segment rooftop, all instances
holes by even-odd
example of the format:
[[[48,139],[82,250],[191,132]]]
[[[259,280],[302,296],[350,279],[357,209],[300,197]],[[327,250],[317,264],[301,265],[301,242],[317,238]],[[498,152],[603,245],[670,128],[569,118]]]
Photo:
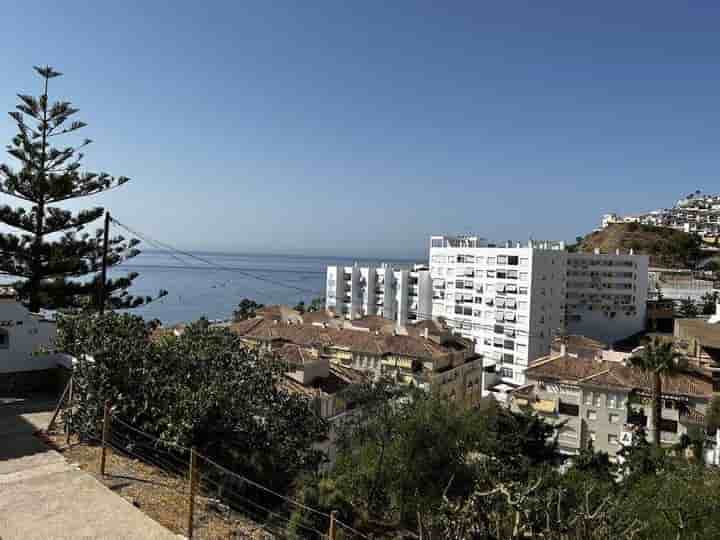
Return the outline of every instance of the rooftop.
[[[552,356],[542,359],[528,367],[525,372],[527,378],[537,380],[551,380],[564,383],[583,385],[624,389],[629,391],[636,390],[649,393],[652,389],[652,381],[649,375],[636,368],[619,363],[566,356]],[[663,393],[667,394],[693,397],[708,398],[714,395],[711,376],[693,369],[676,375],[662,377]]]

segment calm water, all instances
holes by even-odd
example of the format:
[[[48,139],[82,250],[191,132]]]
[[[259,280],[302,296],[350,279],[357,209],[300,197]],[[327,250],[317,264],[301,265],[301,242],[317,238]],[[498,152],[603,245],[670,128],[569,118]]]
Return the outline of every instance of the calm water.
[[[130,292],[134,294],[155,296],[160,289],[166,289],[169,295],[146,306],[132,311],[148,319],[157,318],[166,324],[195,320],[202,316],[212,319],[227,319],[243,297],[250,298],[265,304],[280,303],[294,305],[302,299],[307,303],[314,297],[324,296],[326,266],[334,264],[352,265],[353,260],[348,258],[202,253],[196,254],[224,268],[216,269],[197,260],[178,255],[181,261],[164,252],[144,252],[137,257],[110,272],[111,278],[132,271],[140,273]],[[302,292],[277,284],[257,280],[240,273],[244,272],[304,289],[309,292]],[[380,264],[378,260],[359,260],[358,264]],[[405,264],[413,261],[404,260],[399,262]]]

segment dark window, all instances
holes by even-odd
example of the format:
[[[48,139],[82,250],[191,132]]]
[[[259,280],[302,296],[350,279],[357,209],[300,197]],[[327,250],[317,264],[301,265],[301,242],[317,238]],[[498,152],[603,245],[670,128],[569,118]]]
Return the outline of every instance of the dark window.
[[[518,265],[519,263],[519,257],[517,256],[508,256],[508,265]]]
[[[504,348],[510,350],[514,350],[514,341],[510,340],[504,340]]]
[[[678,427],[678,422],[673,420],[661,419],[660,422],[660,430],[663,431],[673,433],[677,433]]]
[[[559,405],[559,413],[564,415],[571,416],[575,416],[575,417],[579,416],[579,405],[576,404],[566,403],[560,400]]]
[[[494,332],[499,334],[503,334],[504,332],[504,326],[500,325],[494,325]]]
[[[514,358],[512,354],[508,354],[507,353],[503,354],[503,364],[513,364],[514,362]]]

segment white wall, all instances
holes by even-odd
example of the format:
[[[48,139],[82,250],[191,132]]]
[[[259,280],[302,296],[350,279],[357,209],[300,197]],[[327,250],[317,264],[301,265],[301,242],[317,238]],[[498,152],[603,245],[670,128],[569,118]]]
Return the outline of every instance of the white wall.
[[[7,348],[0,348],[0,373],[7,373],[40,370],[57,367],[58,359],[54,354],[33,355],[44,347],[51,347],[56,334],[56,326],[54,322],[41,320],[31,315],[27,309],[13,299],[0,299],[0,329],[8,334]]]

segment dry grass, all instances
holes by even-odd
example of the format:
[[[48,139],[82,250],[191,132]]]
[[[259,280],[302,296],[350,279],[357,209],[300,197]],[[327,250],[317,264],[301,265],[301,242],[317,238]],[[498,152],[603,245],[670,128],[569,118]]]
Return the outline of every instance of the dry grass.
[[[73,437],[67,445],[64,434],[52,433],[44,436],[45,440],[63,455],[69,463],[75,463],[83,470],[94,475],[99,481],[143,511],[147,515],[173,532],[185,536],[187,532],[188,498],[188,478],[170,474],[156,467],[108,448],[106,462],[106,473],[104,477],[99,475],[100,446],[80,441]],[[214,500],[198,494],[195,501],[194,524],[194,538],[206,540],[235,539],[248,539],[257,540],[277,537],[264,530],[262,525],[256,523],[244,516],[217,506]]]

